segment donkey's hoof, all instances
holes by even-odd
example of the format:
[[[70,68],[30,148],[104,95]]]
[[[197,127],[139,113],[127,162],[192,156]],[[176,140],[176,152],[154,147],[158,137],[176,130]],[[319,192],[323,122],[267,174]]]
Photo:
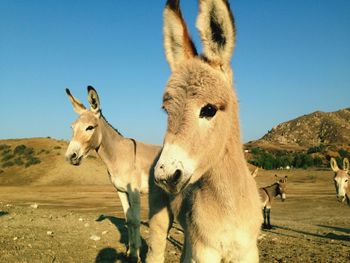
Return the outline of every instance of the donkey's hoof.
[[[141,263],[141,259],[139,255],[138,256],[139,252],[136,256],[135,253],[131,253],[130,249],[129,248],[126,253],[128,260],[128,262],[137,263]]]

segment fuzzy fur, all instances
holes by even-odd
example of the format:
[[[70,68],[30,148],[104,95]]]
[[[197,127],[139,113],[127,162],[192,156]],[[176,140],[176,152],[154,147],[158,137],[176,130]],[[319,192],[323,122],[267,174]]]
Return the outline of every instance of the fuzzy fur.
[[[156,188],[150,193],[159,199],[159,208],[150,212],[150,231],[148,262],[160,262],[164,261],[165,236],[175,216],[185,230],[185,243],[180,262],[259,262],[257,240],[262,220],[260,209],[261,203],[256,184],[248,169],[243,153],[239,124],[237,96],[232,86],[232,71],[229,65],[235,39],[233,18],[226,0],[201,0],[197,26],[201,35],[204,53],[199,57],[182,57],[174,63],[168,60],[172,70],[163,98],[163,107],[168,115],[168,125],[164,141],[164,148],[155,168],[155,179],[170,195]],[[178,1],[171,5],[169,0],[164,13],[164,27],[170,26],[167,21],[170,11],[177,15],[177,10],[168,10],[178,6]],[[217,110],[214,116],[200,119],[200,113],[207,104]],[[178,14],[178,32],[187,32],[182,18]],[[166,55],[177,47],[169,46],[165,38]],[[179,175],[175,182],[183,187],[173,187],[175,175]]]

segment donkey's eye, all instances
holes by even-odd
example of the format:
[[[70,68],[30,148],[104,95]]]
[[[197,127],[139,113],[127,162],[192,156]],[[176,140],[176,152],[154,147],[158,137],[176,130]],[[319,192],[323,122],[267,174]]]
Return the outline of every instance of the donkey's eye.
[[[345,182],[348,182],[348,179],[346,179]]]
[[[89,131],[94,129],[96,127],[92,126],[88,126],[86,129],[86,131]]]
[[[206,106],[202,107],[200,113],[199,117],[202,118],[210,118],[214,117],[217,111],[217,107],[211,104],[207,104]]]

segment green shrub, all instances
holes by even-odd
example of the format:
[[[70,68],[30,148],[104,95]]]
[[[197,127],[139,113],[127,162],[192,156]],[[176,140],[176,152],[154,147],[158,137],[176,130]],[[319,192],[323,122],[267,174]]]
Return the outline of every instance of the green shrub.
[[[39,150],[37,154],[40,154],[46,151],[45,149],[41,149],[40,152]]]
[[[32,165],[38,164],[41,163],[40,159],[37,158],[32,156],[29,156],[25,165],[26,168]]]
[[[27,147],[24,151],[24,155],[29,156],[33,155],[34,153],[33,147],[32,149],[31,147],[29,148]]]
[[[4,162],[9,160],[13,158],[14,156],[14,155],[10,153],[5,153],[7,154],[3,155],[2,161]]]
[[[0,151],[3,150],[10,149],[11,147],[10,146],[5,144],[1,144],[0,147]]]
[[[346,158],[350,159],[350,152],[347,151],[343,149],[340,149],[338,152],[341,158]]]
[[[24,163],[20,157],[19,157],[14,160],[14,161],[16,165],[20,166],[24,164]]]
[[[303,168],[305,169],[312,166],[323,166],[323,160],[319,158],[312,158],[312,156],[305,153],[291,153],[284,151],[280,151],[275,153],[271,153],[267,151],[260,148],[255,148],[251,150],[253,158],[249,162],[254,165],[261,167],[265,169],[276,169],[282,167],[292,166],[296,168]]]
[[[20,145],[16,146],[14,150],[14,154],[18,154],[19,155],[24,154],[27,147],[26,146],[22,144],[23,145]]]
[[[323,159],[322,158],[317,156],[318,157],[315,157],[313,161],[314,165],[314,166],[319,167],[323,166]]]
[[[9,148],[5,149],[4,149],[2,153],[3,156],[9,153],[11,153],[11,149]]]
[[[320,145],[312,147],[311,147],[308,149],[307,154],[315,153],[319,152],[323,152],[321,151],[325,150],[326,146],[322,144],[320,144]]]
[[[55,146],[54,149],[61,149],[63,147],[59,146]]]
[[[2,164],[3,169],[4,168],[13,166],[15,164],[11,161],[9,161]]]

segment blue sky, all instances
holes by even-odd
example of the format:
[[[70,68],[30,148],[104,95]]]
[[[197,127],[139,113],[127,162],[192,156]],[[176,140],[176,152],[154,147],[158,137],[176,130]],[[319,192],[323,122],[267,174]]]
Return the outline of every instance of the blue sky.
[[[166,125],[166,116],[160,109],[162,94],[170,72],[164,56],[162,37],[162,13],[165,1],[38,1],[0,0],[0,113],[1,119],[0,138],[51,137],[68,140],[71,135],[70,124],[76,117],[63,89],[70,88],[73,94],[87,104],[86,85],[92,85],[97,89],[105,117],[126,136],[150,143],[162,143]],[[332,111],[348,107],[350,102],[350,0],[297,0],[291,1],[269,0],[231,0],[231,5],[236,20],[237,38],[235,53],[232,60],[235,76],[235,83],[239,98],[241,126],[244,141],[258,139],[276,124],[317,110]],[[201,47],[195,25],[197,14],[197,0],[185,0],[181,5],[193,38],[200,51]]]

